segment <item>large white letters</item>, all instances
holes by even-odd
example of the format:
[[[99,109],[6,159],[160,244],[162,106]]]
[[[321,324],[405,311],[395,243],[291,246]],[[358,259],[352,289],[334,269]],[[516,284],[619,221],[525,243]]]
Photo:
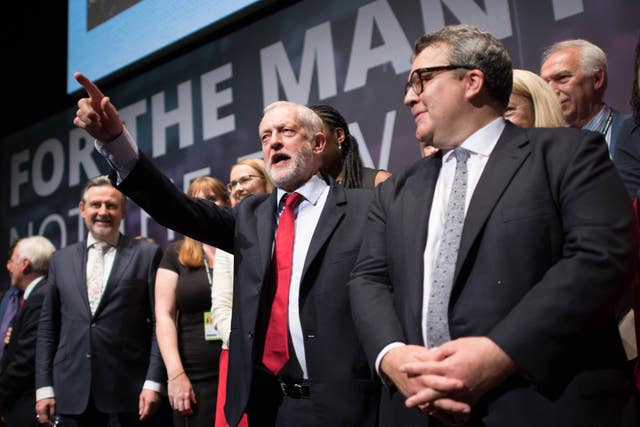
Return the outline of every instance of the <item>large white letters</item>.
[[[333,46],[330,22],[326,22],[306,30],[299,75],[297,80],[282,42],[279,42],[261,49],[260,54],[264,107],[280,99],[278,87],[279,77],[286,99],[303,104],[308,103],[315,62],[317,68],[319,99],[325,99],[337,95],[337,90]]]
[[[344,90],[349,91],[364,86],[366,82],[368,70],[390,62],[397,74],[408,71],[410,67],[411,46],[401,26],[386,0],[379,0],[361,7],[358,11],[349,61],[349,67],[347,71]],[[374,25],[375,23],[383,40],[383,44],[375,47],[371,47]]]
[[[193,111],[191,91],[191,81],[186,81],[178,85],[177,90],[177,99],[178,107],[171,111],[165,113],[165,94],[161,93],[153,95],[151,100],[152,108],[152,154],[154,158],[166,154],[166,128],[177,124],[179,128],[179,147],[182,148],[193,145]]]
[[[203,140],[207,140],[215,137],[235,130],[235,115],[233,114],[220,118],[218,112],[219,108],[224,106],[229,105],[233,102],[233,94],[231,88],[218,91],[217,84],[232,77],[232,66],[230,62],[223,66],[203,74],[200,78],[201,83],[202,115],[202,126]]]

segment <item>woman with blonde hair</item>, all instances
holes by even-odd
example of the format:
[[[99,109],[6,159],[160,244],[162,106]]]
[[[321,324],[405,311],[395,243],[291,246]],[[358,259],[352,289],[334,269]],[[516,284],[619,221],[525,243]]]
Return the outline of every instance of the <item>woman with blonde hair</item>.
[[[213,321],[222,339],[222,350],[220,358],[220,373],[218,385],[218,395],[215,427],[228,427],[223,409],[225,398],[228,361],[228,345],[231,326],[231,317],[233,293],[234,260],[232,255],[226,252],[218,251],[215,260],[217,268],[214,273],[213,285],[211,291]],[[273,192],[274,186],[268,175],[262,159],[256,158],[244,158],[233,165],[230,171],[230,180],[226,187],[231,196],[231,205],[235,206],[245,198],[253,194],[264,194]],[[238,427],[247,427],[247,419],[244,415]]]
[[[167,372],[169,401],[174,411],[173,426],[212,427],[215,417],[220,353],[222,344],[214,329],[210,311],[211,303],[210,299],[216,253],[223,252],[193,239],[186,237],[170,244],[166,250],[156,274],[155,295],[156,330],[158,343]],[[230,205],[229,195],[222,181],[207,176],[197,178],[190,184],[188,196],[207,200],[218,205]]]
[[[567,126],[562,114],[560,103],[557,96],[549,85],[540,77],[534,73],[526,70],[513,69],[513,86],[508,106],[504,114],[504,118],[521,127],[562,127]]]

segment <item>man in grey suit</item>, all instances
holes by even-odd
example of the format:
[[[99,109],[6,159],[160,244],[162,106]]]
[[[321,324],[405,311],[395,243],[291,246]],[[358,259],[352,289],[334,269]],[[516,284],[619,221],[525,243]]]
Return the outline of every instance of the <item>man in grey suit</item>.
[[[501,118],[508,103],[512,82],[512,64],[506,48],[491,35],[472,26],[458,25],[421,37],[416,43],[404,100],[414,118],[418,139],[439,149],[436,155],[421,160],[381,185],[371,206],[365,237],[349,286],[351,306],[357,330],[372,366],[387,386],[381,400],[381,425],[397,426],[461,424],[472,426],[636,426],[632,377],[627,366],[614,315],[614,303],[631,281],[637,248],[631,207],[626,191],[608,155],[602,134],[578,129],[522,129]]]
[[[160,223],[181,233],[234,254],[236,262],[230,344],[230,360],[225,412],[229,424],[236,426],[245,411],[251,426],[376,426],[378,392],[370,378],[367,362],[354,330],[345,286],[360,247],[371,190],[347,190],[329,177],[318,173],[320,156],[325,146],[322,121],[311,109],[295,103],[277,102],[267,107],[259,126],[259,135],[268,172],[277,188],[270,194],[249,196],[233,210],[222,208],[207,201],[189,198],[158,171],[134,145],[115,108],[91,81],[78,73],[76,77],[90,96],[80,100],[75,124],[86,129],[100,141],[98,148],[112,163],[120,181],[119,188]],[[282,230],[293,242],[292,254],[279,251]],[[281,318],[279,339],[270,333],[273,318]],[[287,354],[276,363],[269,355]],[[290,197],[299,201],[296,208],[289,205]]]
[[[110,418],[117,418],[122,426],[133,426],[150,417],[158,405],[160,384],[166,377],[154,334],[153,303],[155,273],[162,254],[158,246],[142,240],[133,239],[119,233],[119,228],[126,211],[125,197],[113,186],[107,176],[90,179],[83,189],[79,205],[80,213],[89,231],[87,241],[82,241],[59,250],[52,255],[48,279],[49,289],[43,305],[38,333],[36,356],[36,411],[41,423],[49,423],[55,414],[61,416],[65,426],[106,426]]]

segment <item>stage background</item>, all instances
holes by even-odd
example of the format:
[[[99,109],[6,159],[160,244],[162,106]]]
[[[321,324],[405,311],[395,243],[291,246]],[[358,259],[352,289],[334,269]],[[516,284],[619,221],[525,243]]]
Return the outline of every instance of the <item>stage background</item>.
[[[509,49],[515,67],[538,72],[541,52],[545,46],[565,38],[585,38],[602,47],[609,57],[609,85],[606,102],[627,113],[632,82],[634,49],[639,34],[640,2],[617,0],[604,1],[594,0],[487,0],[475,2],[464,0],[331,0],[321,1],[303,0],[219,38],[182,52],[154,68],[145,69],[107,91],[142,150],[182,189],[197,175],[207,174],[227,182],[229,167],[239,158],[256,154],[260,148],[256,130],[264,106],[280,98],[307,104],[328,103],[339,109],[348,120],[367,165],[397,172],[419,158],[412,117],[402,102],[402,92],[409,68],[412,44],[420,35],[448,24],[463,22],[479,25],[496,35]],[[93,141],[72,123],[76,107],[71,101],[66,109],[1,140],[0,255],[5,257],[9,243],[18,237],[36,234],[48,236],[58,248],[85,239],[86,230],[78,213],[79,192],[86,179],[108,171],[106,162],[93,151]],[[177,236],[160,226],[130,202],[124,230],[129,235],[147,235],[163,245]],[[6,269],[0,281],[7,281]]]

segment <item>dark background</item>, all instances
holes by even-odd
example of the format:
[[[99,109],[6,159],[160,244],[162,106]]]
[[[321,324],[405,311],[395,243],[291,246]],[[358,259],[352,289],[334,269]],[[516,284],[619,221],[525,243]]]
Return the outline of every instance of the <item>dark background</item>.
[[[39,121],[75,102],[73,98],[66,95],[65,79],[66,67],[67,0],[54,0],[38,2],[16,1],[6,2],[7,6],[3,5],[0,27],[2,38],[2,60],[0,80],[0,98],[2,102],[3,117],[0,129],[0,137],[10,134],[31,124]]]

